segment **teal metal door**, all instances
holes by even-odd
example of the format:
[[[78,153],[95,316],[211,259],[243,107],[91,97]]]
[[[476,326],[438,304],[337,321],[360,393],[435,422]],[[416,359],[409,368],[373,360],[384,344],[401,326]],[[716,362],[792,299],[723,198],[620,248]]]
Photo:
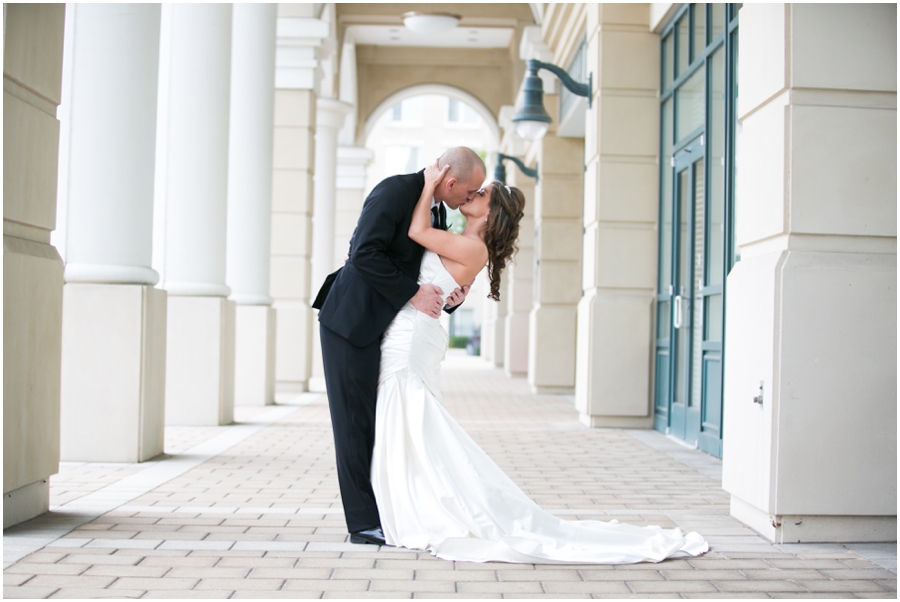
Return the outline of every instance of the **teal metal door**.
[[[696,445],[700,419],[700,404],[693,393],[699,390],[694,378],[694,351],[696,347],[696,323],[702,324],[702,317],[697,315],[697,256],[702,259],[703,219],[705,184],[704,140],[701,136],[675,155],[674,165],[675,179],[673,190],[674,196],[672,267],[671,301],[670,368],[671,377],[669,407],[669,432],[679,438]]]
[[[717,249],[723,222],[716,207],[710,205],[707,195],[707,169],[705,157],[705,139],[702,135],[676,152],[672,161],[673,180],[670,218],[662,226],[671,229],[663,239],[672,243],[661,255],[661,260],[670,262],[664,273],[671,276],[667,287],[663,284],[657,297],[658,327],[657,352],[656,417],[655,428],[672,435],[717,456],[721,456],[721,402],[723,287],[717,275]]]
[[[654,377],[654,427],[721,458],[722,450],[722,396],[725,277],[737,259],[733,241],[733,207],[735,172],[734,139],[737,87],[738,15],[741,4],[684,4],[677,10],[661,33],[660,112],[660,166],[659,250]]]

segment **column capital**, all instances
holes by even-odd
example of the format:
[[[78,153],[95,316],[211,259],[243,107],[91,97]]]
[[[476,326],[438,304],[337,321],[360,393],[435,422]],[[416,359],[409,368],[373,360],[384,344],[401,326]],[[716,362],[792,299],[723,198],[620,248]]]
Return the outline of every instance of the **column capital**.
[[[330,98],[318,98],[316,104],[316,124],[317,130],[324,127],[338,130],[343,127],[346,115],[350,114],[354,108],[353,104]]]
[[[338,146],[337,153],[336,185],[337,189],[349,189],[362,190],[366,187],[367,168],[374,156],[374,152],[366,147]]]
[[[320,60],[323,43],[329,36],[329,24],[322,19],[291,17],[279,17],[276,24],[276,60],[275,87],[281,89],[305,89],[316,90],[322,75]]]

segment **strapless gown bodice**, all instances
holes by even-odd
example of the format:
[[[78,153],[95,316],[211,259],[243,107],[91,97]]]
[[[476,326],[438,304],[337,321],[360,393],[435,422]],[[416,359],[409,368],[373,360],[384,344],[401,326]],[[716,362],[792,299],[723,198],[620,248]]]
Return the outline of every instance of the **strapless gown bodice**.
[[[379,377],[379,388],[387,380],[394,377],[398,372],[409,370],[420,378],[431,394],[440,401],[439,372],[447,347],[448,337],[439,320],[421,312],[408,302],[399,312],[384,334],[381,347],[382,352]],[[442,264],[440,257],[432,251],[425,251],[420,268],[418,284],[434,284],[442,290],[444,299],[459,285]]]
[[[443,559],[480,562],[493,561],[536,563],[634,563],[704,553],[709,547],[699,534],[657,527],[638,527],[611,521],[565,521],[538,507],[488,456],[442,406],[438,372],[447,347],[447,334],[438,321],[406,304],[388,328],[381,342],[382,352],[376,410],[376,430],[371,479],[387,544],[428,551]],[[437,284],[446,295],[458,286],[435,253],[426,250],[422,260],[419,282]]]

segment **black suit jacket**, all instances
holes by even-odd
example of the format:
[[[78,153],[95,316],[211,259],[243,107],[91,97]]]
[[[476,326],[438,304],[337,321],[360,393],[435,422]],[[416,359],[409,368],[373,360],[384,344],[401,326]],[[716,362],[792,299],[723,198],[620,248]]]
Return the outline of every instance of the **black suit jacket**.
[[[319,292],[312,306],[320,310],[318,318],[322,324],[354,345],[364,347],[376,341],[399,311],[418,291],[417,279],[424,248],[410,239],[408,233],[413,210],[424,188],[424,170],[417,173],[389,177],[377,185],[367,197],[351,240],[348,259],[343,267],[329,275]]]

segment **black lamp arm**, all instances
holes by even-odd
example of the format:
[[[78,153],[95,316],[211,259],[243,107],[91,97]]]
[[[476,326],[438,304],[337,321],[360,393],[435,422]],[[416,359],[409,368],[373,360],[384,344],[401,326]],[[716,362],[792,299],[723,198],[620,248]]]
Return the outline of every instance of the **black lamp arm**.
[[[525,166],[521,160],[516,157],[503,154],[504,153],[498,153],[498,161],[501,162],[504,160],[508,159],[514,162],[523,173],[527,176],[534,178],[537,183],[538,180],[538,171],[537,164],[535,168],[529,168]]]
[[[588,74],[588,79],[587,83],[581,83],[574,81],[567,72],[554,64],[546,63],[536,59],[529,59],[527,68],[535,77],[540,69],[546,69],[557,75],[564,86],[571,92],[576,95],[586,97],[588,102],[588,106],[591,107],[591,100],[592,74]]]

